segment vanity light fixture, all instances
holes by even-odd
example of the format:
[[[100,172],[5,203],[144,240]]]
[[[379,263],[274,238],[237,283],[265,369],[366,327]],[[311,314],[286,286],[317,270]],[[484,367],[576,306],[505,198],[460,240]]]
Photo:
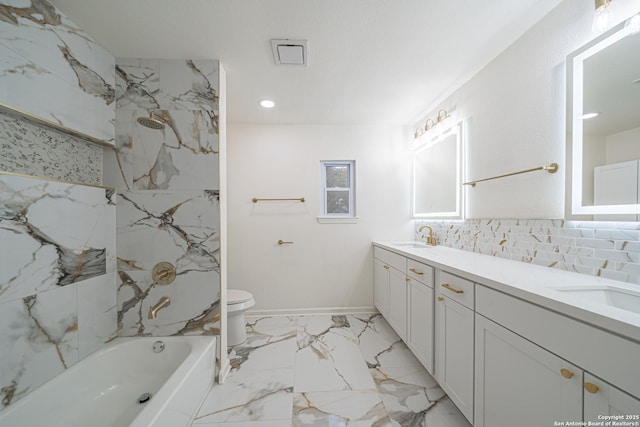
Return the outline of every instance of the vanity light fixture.
[[[592,27],[592,31],[597,33],[601,33],[608,29],[614,19],[613,14],[609,7],[612,0],[595,0],[595,10],[593,22]]]
[[[597,112],[594,112],[590,113],[586,113],[582,115],[582,119],[585,120],[587,120],[595,117],[599,115],[601,113]]]
[[[425,123],[425,127],[417,128],[415,132],[414,137],[416,139],[420,138],[428,132],[432,130],[436,132],[441,132],[442,130],[440,124],[447,120],[450,116],[445,109],[441,109],[438,113],[437,118],[433,119],[428,118]]]
[[[262,100],[261,102],[260,100],[260,105],[264,108],[265,108],[269,109],[274,107],[275,105],[275,103],[273,101],[269,100]]]

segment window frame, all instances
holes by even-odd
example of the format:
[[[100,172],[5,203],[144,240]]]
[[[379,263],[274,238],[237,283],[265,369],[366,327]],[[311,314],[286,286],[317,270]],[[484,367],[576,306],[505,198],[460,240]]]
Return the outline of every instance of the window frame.
[[[348,220],[357,220],[356,211],[356,173],[355,160],[324,160],[320,162],[320,169],[321,211],[318,217],[318,221],[322,223],[337,222],[352,222]],[[343,213],[331,213],[327,212],[328,207],[327,200],[328,193],[332,191],[347,191],[349,194],[349,212]],[[349,182],[349,187],[327,187],[327,176],[326,172],[327,168],[333,166],[345,166],[348,168]]]

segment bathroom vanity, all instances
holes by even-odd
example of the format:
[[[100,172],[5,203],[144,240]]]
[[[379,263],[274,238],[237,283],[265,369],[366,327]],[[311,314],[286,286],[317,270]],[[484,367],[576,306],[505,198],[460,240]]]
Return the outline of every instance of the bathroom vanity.
[[[555,422],[617,420],[631,423],[622,425],[640,425],[640,370],[637,366],[640,356],[640,292],[635,285],[443,247],[429,247],[420,242],[392,243],[374,242],[374,304],[469,421],[476,427],[527,426],[553,426]]]

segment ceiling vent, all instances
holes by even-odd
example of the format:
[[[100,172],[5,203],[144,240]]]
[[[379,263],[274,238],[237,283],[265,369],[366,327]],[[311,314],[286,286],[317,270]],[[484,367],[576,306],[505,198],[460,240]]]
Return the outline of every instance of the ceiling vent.
[[[271,42],[274,58],[276,65],[300,65],[307,66],[308,64],[307,40],[276,39],[272,39]]]

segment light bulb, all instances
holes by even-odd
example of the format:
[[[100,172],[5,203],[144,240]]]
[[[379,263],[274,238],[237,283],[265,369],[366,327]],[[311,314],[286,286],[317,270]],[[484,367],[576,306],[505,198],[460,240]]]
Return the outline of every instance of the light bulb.
[[[592,27],[592,31],[597,33],[601,33],[608,29],[614,20],[613,14],[609,6],[610,1],[604,1],[602,5],[595,10],[593,22]]]

